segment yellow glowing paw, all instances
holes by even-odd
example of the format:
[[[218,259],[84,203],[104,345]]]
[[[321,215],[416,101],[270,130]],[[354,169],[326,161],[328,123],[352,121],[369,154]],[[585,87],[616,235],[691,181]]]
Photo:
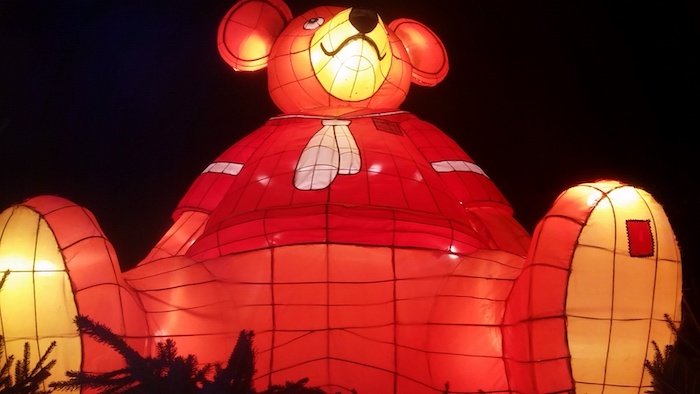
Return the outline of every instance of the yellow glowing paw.
[[[115,353],[96,350],[99,345],[88,338],[81,339],[73,322],[77,314],[88,315],[112,328],[114,332],[127,337],[145,334],[145,319],[125,322],[124,311],[133,310],[139,316],[140,304],[128,289],[123,286],[119,266],[112,248],[89,211],[64,199],[53,196],[40,196],[11,207],[0,213],[0,271],[9,273],[0,296],[0,317],[7,354],[21,355],[25,341],[31,343],[31,360],[38,360],[53,340],[58,344],[50,355],[57,363],[48,382],[65,378],[64,372],[68,370],[103,370],[117,366],[122,362]],[[143,340],[134,340],[133,344],[139,349],[144,349]],[[83,360],[82,356],[94,352],[100,354]]]

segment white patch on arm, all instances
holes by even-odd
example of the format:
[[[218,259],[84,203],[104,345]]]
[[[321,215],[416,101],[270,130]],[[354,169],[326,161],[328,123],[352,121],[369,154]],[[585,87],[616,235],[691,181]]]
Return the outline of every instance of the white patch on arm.
[[[214,162],[209,165],[202,173],[221,173],[231,175],[237,175],[241,170],[244,164],[232,162]]]
[[[477,165],[473,163],[459,160],[446,160],[444,161],[432,162],[431,165],[436,172],[472,172],[480,174],[488,178],[484,171]]]

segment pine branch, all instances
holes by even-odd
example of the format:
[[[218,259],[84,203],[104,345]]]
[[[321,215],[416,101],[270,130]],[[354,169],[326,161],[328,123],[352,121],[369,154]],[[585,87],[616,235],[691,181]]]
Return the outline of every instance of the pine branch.
[[[82,389],[96,389],[102,394],[142,394],[165,393],[253,394],[257,393],[253,386],[253,376],[255,372],[255,355],[252,344],[254,335],[252,331],[241,331],[225,368],[218,365],[207,364],[200,367],[196,356],[190,355],[185,357],[179,356],[175,341],[171,339],[156,343],[156,357],[142,357],[122,339],[110,331],[108,327],[93,321],[88,316],[77,316],[76,320],[80,333],[87,335],[117,351],[126,361],[126,367],[118,370],[102,373],[88,373],[80,371],[68,371],[68,381],[50,383],[50,387],[58,391]],[[262,394],[326,394],[318,388],[305,388],[308,379],[302,379],[296,382],[288,382],[283,386],[272,386]],[[216,371],[213,380],[208,380],[212,370]]]
[[[47,394],[51,392],[39,389],[50,375],[50,370],[56,365],[56,360],[47,361],[50,354],[56,346],[56,342],[54,340],[41,357],[34,367],[30,369],[31,361],[30,363],[31,351],[29,342],[24,343],[24,350],[23,359],[15,364],[15,370],[14,383],[10,371],[15,360],[14,355],[10,355],[0,370],[0,392],[5,393],[28,394]],[[10,273],[10,270],[6,270],[0,279],[0,289],[1,291]],[[0,335],[0,359],[5,353],[5,344],[4,337]]]
[[[650,360],[645,361],[645,366],[652,377],[652,388],[646,393],[659,394],[669,394],[680,393],[687,394],[700,392],[697,386],[698,379],[697,372],[700,367],[700,354],[698,344],[698,338],[700,338],[700,331],[696,317],[685,296],[683,300],[684,312],[683,321],[678,327],[668,314],[664,314],[665,322],[676,338],[675,343],[667,345],[662,351],[656,343],[652,342],[654,353]]]
[[[15,375],[13,379],[9,372],[15,360],[14,356],[9,356],[5,364],[0,371],[0,392],[5,393],[28,394],[45,394],[51,392],[39,389],[50,375],[50,370],[56,365],[56,360],[47,361],[49,355],[55,347],[55,341],[51,344],[31,371],[29,367],[31,363],[30,356],[30,346],[28,342],[24,346],[24,355],[23,359],[15,364]],[[4,353],[4,341],[0,341],[0,353]]]
[[[12,385],[12,379],[9,372],[14,361],[14,356],[12,355],[7,358],[7,360],[5,364],[0,371],[0,387],[6,387]],[[4,344],[4,340],[2,343]]]
[[[87,335],[96,340],[112,348],[120,354],[131,368],[137,370],[145,368],[145,359],[135,350],[130,347],[124,340],[114,333],[105,325],[94,321],[87,316],[79,315],[74,319],[80,333]]]
[[[192,355],[185,357],[178,356],[175,342],[170,339],[156,344],[156,357],[143,357],[106,326],[95,322],[86,316],[77,316],[76,320],[80,333],[91,337],[117,351],[126,360],[126,367],[115,371],[100,373],[89,373],[78,371],[71,371],[67,374],[69,381],[51,383],[51,387],[58,390],[69,390],[79,388],[86,388],[97,389],[102,394],[129,394],[180,393],[185,394],[199,392],[199,386],[207,383],[206,376],[212,367],[208,364],[200,368],[196,357]]]
[[[252,344],[254,335],[254,331],[249,331],[241,330],[236,344],[229,358],[225,368],[216,365],[216,373],[212,382],[205,385],[202,391],[205,393],[222,393],[227,392],[239,394],[251,394],[255,393],[253,386],[253,377],[255,373],[255,358]]]
[[[56,362],[56,360],[52,360],[47,363],[48,355],[53,351],[57,344],[57,341],[52,341],[50,345],[44,353],[30,374],[33,375],[38,374],[40,369],[45,368],[50,369]],[[43,367],[45,363],[47,367]]]
[[[324,394],[327,393],[319,388],[313,387],[305,387],[309,380],[308,378],[304,378],[296,382],[286,382],[285,385],[272,385],[265,391],[260,394]]]
[[[65,381],[59,381],[51,383],[51,387],[57,390],[62,391],[78,390],[82,388],[88,388],[99,389],[110,388],[114,386],[120,386],[124,387],[133,385],[135,381],[126,368],[121,369],[104,373],[90,373],[79,371],[69,371],[65,373],[69,380]]]
[[[17,362],[15,366],[15,382],[21,382],[27,380],[29,373],[30,346],[28,342],[24,344],[24,350],[23,359]]]
[[[153,380],[147,359],[142,356],[121,338],[115,334],[105,325],[94,321],[87,316],[79,315],[75,318],[75,322],[81,335],[86,335],[111,348],[121,355],[126,362],[126,368],[116,370],[103,373],[92,373],[81,371],[67,371],[68,381],[51,382],[50,387],[59,391],[86,388],[100,389],[102,394],[117,393],[126,393],[142,384]]]
[[[0,290],[2,289],[6,280],[10,273],[10,271],[9,269],[4,272],[2,277],[0,280]]]

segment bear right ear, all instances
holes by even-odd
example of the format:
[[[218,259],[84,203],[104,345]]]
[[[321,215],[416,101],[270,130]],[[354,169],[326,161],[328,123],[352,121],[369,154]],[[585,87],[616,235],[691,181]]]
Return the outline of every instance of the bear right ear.
[[[445,48],[438,36],[430,29],[426,26],[416,21],[410,19],[402,18],[391,22],[388,26],[399,37],[407,51],[412,67],[412,82],[424,86],[434,86],[444,79],[449,69],[449,64]]]
[[[287,5],[281,0],[241,0],[232,7],[220,23],[217,36],[217,44],[219,52],[223,59],[236,71],[255,71],[266,67],[271,49],[278,36],[292,18],[291,12]]]

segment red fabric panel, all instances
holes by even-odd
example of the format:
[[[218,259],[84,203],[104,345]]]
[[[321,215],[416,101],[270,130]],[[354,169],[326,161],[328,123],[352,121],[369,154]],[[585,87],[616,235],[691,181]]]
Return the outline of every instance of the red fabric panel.
[[[337,384],[368,392],[382,386],[389,393],[417,385],[441,391],[448,379],[454,392],[509,391],[504,354],[509,337],[501,332],[510,294],[521,294],[526,303],[531,296],[523,286],[513,289],[521,268],[527,234],[512,218],[507,204],[488,178],[479,172],[437,173],[433,161],[472,160],[442,132],[406,113],[375,114],[360,112],[343,117],[358,149],[362,165],[357,173],[339,173],[327,187],[319,190],[295,190],[293,180],[302,151],[323,124],[321,116],[287,116],[277,117],[220,156],[215,162],[240,164],[236,173],[203,173],[184,197],[174,216],[182,220],[163,239],[149,259],[127,273],[123,282],[109,243],[83,242],[84,248],[66,256],[102,256],[114,277],[98,275],[91,278],[109,302],[122,305],[123,313],[104,318],[129,335],[143,331],[142,337],[176,338],[180,352],[197,354],[201,362],[225,361],[241,329],[255,330],[258,353],[258,388],[308,375],[316,385]],[[75,296],[89,308],[98,308],[97,294],[90,291]],[[203,212],[189,224],[187,211]],[[185,255],[186,243],[197,238]],[[141,349],[153,345],[143,340]],[[103,240],[101,233],[89,239]]]
[[[543,360],[534,364],[534,374],[533,381],[536,385],[533,392],[540,393],[572,393],[572,383],[570,379],[571,369],[567,358],[550,360]]]
[[[466,210],[468,217],[474,217],[470,221],[478,233],[483,234],[487,234],[493,240],[493,244],[495,248],[522,256],[527,255],[530,244],[530,237],[526,230],[512,216],[503,214],[503,209],[489,206],[481,206],[479,207],[471,207]]]
[[[523,272],[517,280],[508,301],[504,331],[504,349],[509,370],[511,387],[519,392],[554,392],[570,390],[573,386],[569,361],[569,353],[566,341],[565,312],[566,292],[572,258],[582,226],[586,218],[582,213],[590,213],[591,208],[576,193],[572,193],[573,203],[570,198],[560,197],[554,206],[540,222],[535,230]]]
[[[533,260],[533,264],[549,265],[566,269],[570,267],[571,260],[576,244],[574,241],[579,235],[581,228],[581,223],[574,221],[567,217],[555,216],[549,215],[542,219],[533,236],[532,244],[528,258]],[[557,244],[557,248],[552,246]]]
[[[172,261],[162,260],[140,266],[129,272],[127,280],[143,294],[150,322],[161,334],[176,337],[181,352],[195,352],[203,363],[227,357],[240,329],[254,329],[258,354],[258,387],[304,375],[314,378],[315,385],[336,384],[367,392],[381,386],[391,393],[420,381],[419,386],[441,389],[447,377],[455,391],[507,391],[499,323],[503,318],[506,299],[519,269],[517,257],[498,251],[482,251],[467,257],[429,250],[402,248],[325,244],[273,247],[225,256],[196,264],[184,256]],[[194,333],[204,334],[198,341],[186,339]],[[410,376],[414,383],[402,380],[401,376]],[[475,371],[466,374],[456,371]]]
[[[626,224],[629,246],[629,252],[632,257],[646,257],[654,255],[654,243],[650,226],[650,220],[627,220]]]
[[[315,17],[321,17],[328,21],[343,8],[338,7],[322,6],[309,11],[290,22],[285,30],[278,38],[270,54],[268,65],[268,90],[273,101],[284,113],[295,113],[299,112],[337,115],[356,109],[370,108],[374,109],[387,108],[398,108],[405,98],[411,83],[411,64],[403,44],[391,29],[385,27],[388,36],[392,59],[391,65],[384,76],[384,80],[378,91],[367,99],[351,102],[329,95],[318,82],[311,64],[309,50],[315,30],[303,29],[304,22]]]
[[[64,249],[76,243],[88,238],[95,237],[105,237],[93,215],[87,210],[65,199],[54,196],[41,196],[30,199],[22,204],[30,207],[41,214],[50,223],[52,231],[56,236],[60,248]]]
[[[223,19],[219,27],[217,36],[219,52],[229,65],[236,70],[251,71],[258,70],[266,65],[266,57],[280,32],[292,17],[290,10],[282,0],[268,0],[266,1],[242,1],[233,6]]]
[[[124,337],[131,346],[140,351],[148,352],[148,329],[143,309],[137,295],[122,279],[118,261],[111,245],[98,226],[94,217],[88,210],[60,197],[52,196],[40,196],[31,199],[22,204],[38,212],[49,225],[57,241],[65,260],[79,314],[89,315],[93,319],[110,327],[114,333]],[[98,344],[87,338],[83,338],[83,370],[109,372],[123,366],[123,359],[117,354],[108,350],[104,344]]]
[[[439,174],[449,186],[452,192],[465,206],[493,204],[510,213],[513,212],[509,204],[493,182],[483,175],[466,172],[451,172]],[[461,160],[472,163],[474,162],[454,141],[434,126],[424,121],[415,121],[402,123],[402,128],[408,136],[429,162],[436,162],[444,160]]]
[[[209,215],[202,212],[188,211],[181,215],[141,263],[146,264],[155,260],[182,255],[186,252],[194,241],[199,238],[203,231]]]
[[[354,175],[339,175],[327,189],[306,191],[296,190],[291,185],[295,167],[303,148],[314,133],[322,127],[321,118],[310,116],[285,116],[273,119],[247,139],[235,145],[217,160],[241,161],[243,167],[237,176],[229,176],[223,181],[228,191],[225,195],[215,194],[221,201],[213,212],[204,233],[188,253],[198,259],[270,246],[310,242],[339,242],[428,247],[465,253],[482,245],[495,246],[494,236],[483,230],[490,226],[475,227],[480,223],[480,217],[468,217],[464,209],[465,204],[489,204],[503,207],[506,202],[499,193],[492,193],[493,183],[481,174],[439,174],[431,167],[430,159],[469,159],[454,142],[437,129],[409,114],[400,112],[381,116],[357,114],[346,117],[350,122],[348,128],[357,143],[362,161],[360,172]],[[505,214],[492,214],[489,220],[499,220],[521,239],[528,235],[516,225],[507,209]],[[466,181],[471,182],[470,190],[482,190],[483,194],[476,197],[457,194]],[[410,131],[406,134],[382,131],[375,127],[378,120],[396,130]],[[508,250],[520,251],[518,244],[510,244]],[[204,185],[205,174],[198,180],[200,186]],[[189,194],[195,195],[199,187],[193,187]],[[404,213],[409,211],[426,213],[418,215]],[[373,209],[359,209],[363,206]]]
[[[201,211],[209,214],[220,202],[235,178],[234,176],[228,174],[212,173],[202,173],[194,182],[180,201],[176,209],[173,214],[173,219],[177,220],[183,211]],[[265,140],[269,138],[274,130],[274,127],[263,127],[256,132],[248,135],[221,154],[214,162],[231,163],[246,163],[250,157],[261,145]]]
[[[433,86],[442,81],[445,77],[449,69],[446,50],[438,37],[428,28],[424,25],[411,19],[406,19],[402,18],[391,22],[389,26],[401,39],[411,60],[413,77],[413,82],[423,86]]]
[[[532,357],[536,360],[568,360],[568,355],[566,340],[566,323],[564,319],[557,317],[538,320],[533,320],[530,324],[531,333],[530,340],[530,346],[532,350]],[[560,375],[567,379],[567,375]],[[544,367],[545,371],[548,368]]]

